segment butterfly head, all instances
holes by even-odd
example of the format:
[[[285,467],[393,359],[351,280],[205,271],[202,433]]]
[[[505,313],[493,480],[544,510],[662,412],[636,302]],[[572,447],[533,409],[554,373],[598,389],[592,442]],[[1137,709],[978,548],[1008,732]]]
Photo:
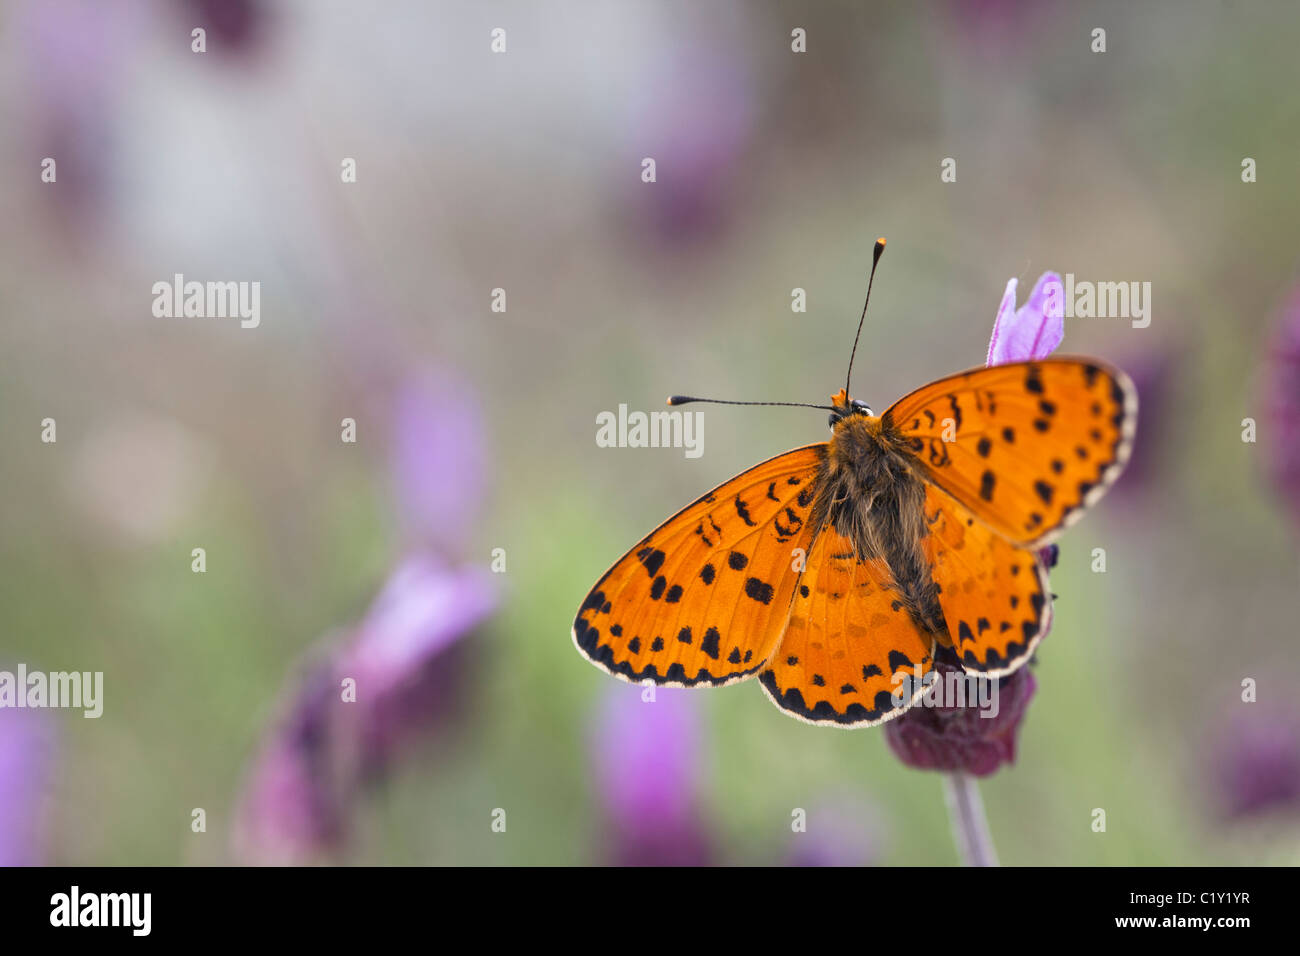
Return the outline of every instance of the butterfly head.
[[[828,418],[828,424],[833,429],[842,420],[848,417],[858,415],[873,416],[874,412],[865,402],[855,399],[849,399],[846,389],[842,389],[831,398],[831,413]]]

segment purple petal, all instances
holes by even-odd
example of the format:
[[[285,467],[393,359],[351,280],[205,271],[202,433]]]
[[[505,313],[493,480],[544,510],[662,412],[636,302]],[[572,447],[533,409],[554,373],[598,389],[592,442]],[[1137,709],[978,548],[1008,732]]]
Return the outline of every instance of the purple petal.
[[[1284,308],[1280,324],[1272,337],[1266,370],[1265,391],[1266,428],[1269,434],[1266,459],[1268,473],[1294,521],[1300,525],[1300,291],[1296,291]]]
[[[238,805],[235,829],[235,850],[238,860],[254,863],[286,864],[310,861],[340,846],[344,837],[353,789],[339,771],[339,751],[334,730],[335,704],[340,700],[332,669],[318,664],[297,684],[286,713],[277,722],[255,762]]]
[[[486,568],[447,569],[439,559],[418,554],[398,566],[365,618],[341,649],[327,654],[295,686],[284,716],[273,728],[256,761],[240,805],[236,847],[239,858],[254,862],[286,863],[313,859],[342,845],[362,779],[383,769],[398,747],[456,687],[457,668],[447,668],[449,654],[496,606],[496,589]],[[356,701],[343,700],[343,679],[356,681]]]
[[[494,576],[485,568],[446,569],[439,560],[427,555],[414,555],[398,567],[373,605],[340,662],[339,671],[358,680],[358,699],[374,700],[398,688],[418,672],[422,665],[471,631],[494,610],[497,600]]]
[[[430,370],[403,382],[393,402],[391,443],[392,470],[402,530],[414,546],[430,547],[443,553],[457,553],[465,544],[478,515],[489,471],[483,439],[486,427],[471,387],[444,372]]]
[[[1045,357],[1051,354],[1063,339],[1064,325],[1063,286],[1059,275],[1050,271],[1039,278],[1026,304],[1018,310],[1012,311],[1017,283],[1015,279],[1009,281],[995,321],[986,364],[990,366]]]
[[[497,606],[497,593],[492,573],[482,568],[447,570],[435,559],[424,555],[408,559],[394,574],[337,664],[338,678],[353,677],[357,683],[357,702],[350,712],[363,753],[361,771],[370,777],[382,772],[405,742],[459,710],[466,673],[466,647],[463,642]]]
[[[623,863],[704,863],[709,855],[699,812],[699,734],[697,704],[685,691],[657,687],[653,702],[643,700],[641,687],[620,685],[608,689],[598,722],[592,752],[598,791],[614,833],[612,861]]]
[[[45,861],[45,819],[52,775],[54,734],[52,722],[44,712],[3,708],[0,712],[0,866],[42,865]]]

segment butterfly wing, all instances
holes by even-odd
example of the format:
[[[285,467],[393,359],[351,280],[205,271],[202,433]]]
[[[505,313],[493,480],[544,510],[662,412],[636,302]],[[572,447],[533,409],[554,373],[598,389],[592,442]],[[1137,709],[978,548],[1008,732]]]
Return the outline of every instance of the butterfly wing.
[[[934,638],[920,629],[899,600],[884,560],[860,561],[850,540],[828,526],[817,534],[795,596],[786,632],[760,680],[769,697],[782,709],[803,721],[850,727],[876,725],[903,712],[925,690],[918,681],[900,705],[891,696],[905,685],[893,681],[896,671],[922,677],[933,668]]]
[[[613,675],[632,682],[651,681],[669,686],[722,685],[754,675],[768,659],[784,630],[798,575],[793,569],[795,548],[807,550],[812,538],[809,517],[827,446],[823,443],[799,448],[759,464],[698,499],[647,536],[604,575],[580,607],[573,629],[573,640],[583,656]]]
[[[1113,484],[1127,459],[1136,427],[1137,392],[1125,373],[1093,359],[1055,358],[971,370],[934,382],[898,401],[882,415],[886,432],[891,431],[919,457],[933,481],[1006,539],[1026,547],[1040,547],[1050,542]]]
[[[926,488],[925,511],[929,534],[924,541],[932,576],[939,589],[938,599],[956,652],[965,668],[997,677],[1015,670],[1027,660],[1050,625],[1051,603],[1046,571],[1034,552],[1011,544],[980,521],[958,501],[933,484]]]

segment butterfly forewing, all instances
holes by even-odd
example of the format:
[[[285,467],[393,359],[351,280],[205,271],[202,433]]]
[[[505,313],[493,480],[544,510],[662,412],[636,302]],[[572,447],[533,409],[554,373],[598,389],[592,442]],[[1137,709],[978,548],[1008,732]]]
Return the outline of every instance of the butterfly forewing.
[[[1081,515],[1082,509],[1096,501],[1117,476],[1127,458],[1136,426],[1137,394],[1130,380],[1118,370],[1092,359],[1059,358],[976,369],[937,381],[900,400],[883,415],[886,424],[919,459],[932,481],[949,493],[978,518],[1010,541],[1029,547],[1043,546]]]
[[[595,664],[624,680],[682,686],[726,684],[755,674],[771,655],[785,627],[797,580],[795,548],[807,552],[812,536],[809,519],[826,444],[815,444],[785,453],[744,472],[682,510],[639,543],[602,577],[579,609],[572,634],[580,651]]]
[[[850,540],[828,526],[817,535],[795,596],[786,632],[760,680],[769,696],[780,708],[805,721],[850,727],[877,724],[900,714],[923,690],[918,680],[911,694],[893,677],[900,672],[914,678],[928,673],[933,665],[934,638],[919,629],[900,600],[891,573],[883,560],[860,561]]]

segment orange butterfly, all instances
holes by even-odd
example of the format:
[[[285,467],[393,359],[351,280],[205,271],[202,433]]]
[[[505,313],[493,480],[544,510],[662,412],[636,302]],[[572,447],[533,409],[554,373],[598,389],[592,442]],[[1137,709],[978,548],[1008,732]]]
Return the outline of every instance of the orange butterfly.
[[[622,680],[674,686],[720,686],[755,677],[778,707],[801,720],[841,726],[876,725],[901,714],[925,692],[918,682],[910,699],[897,704],[899,678],[930,672],[938,644],[953,650],[968,672],[1001,677],[1024,665],[1049,626],[1052,604],[1045,570],[1035,553],[1081,516],[1118,476],[1129,453],[1136,424],[1137,392],[1124,372],[1088,358],[1050,358],[969,370],[931,383],[896,402],[880,416],[842,389],[831,399],[831,440],[793,450],[759,464],[699,498],[643,539],[602,576],[580,607],[573,628],[573,642],[591,662]],[[871,279],[886,242],[876,242]],[[668,404],[705,400],[673,396]]]

